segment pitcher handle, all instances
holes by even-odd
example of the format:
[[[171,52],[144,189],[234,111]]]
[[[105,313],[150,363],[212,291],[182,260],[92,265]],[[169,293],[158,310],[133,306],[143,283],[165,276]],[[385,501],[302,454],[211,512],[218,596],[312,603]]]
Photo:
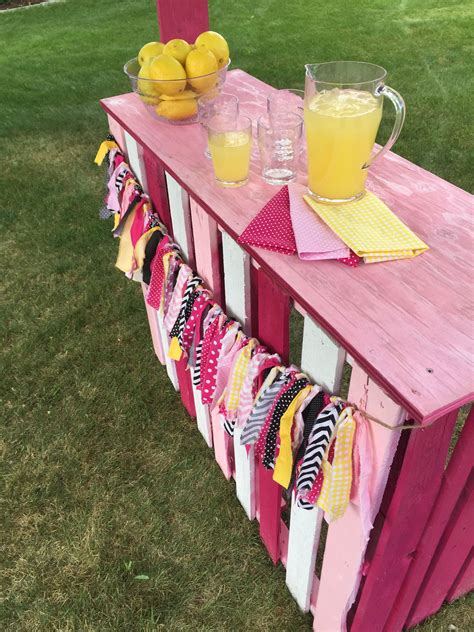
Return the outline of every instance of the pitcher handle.
[[[377,160],[389,151],[398,138],[404,123],[406,110],[404,101],[401,95],[396,91],[390,87],[383,84],[377,87],[376,92],[376,96],[386,96],[392,103],[395,109],[395,122],[390,136],[386,144],[368,160],[363,167],[363,169],[367,169]]]

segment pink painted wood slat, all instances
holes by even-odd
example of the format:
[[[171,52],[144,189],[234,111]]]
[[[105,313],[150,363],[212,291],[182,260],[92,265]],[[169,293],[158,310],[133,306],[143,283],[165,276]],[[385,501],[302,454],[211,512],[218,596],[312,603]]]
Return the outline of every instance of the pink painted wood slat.
[[[289,297],[281,291],[263,271],[258,270],[258,337],[261,342],[281,355],[283,362],[287,362],[289,350],[289,318],[290,304]],[[256,469],[259,482],[259,507],[260,535],[274,564],[278,562],[280,555],[280,533],[282,488],[273,481],[273,471],[265,469],[259,462]]]
[[[224,431],[223,426],[224,418],[219,412],[216,406],[211,412],[211,421],[215,458],[225,477],[228,481],[232,477],[234,468],[232,454],[233,456],[233,447],[230,436]]]
[[[157,6],[158,20],[160,32],[160,41],[166,42],[173,38],[182,38],[192,43],[201,32],[208,30],[209,25],[208,12],[208,0],[157,0]]]
[[[472,409],[456,445],[454,452],[444,473],[440,491],[432,510],[425,530],[416,551],[415,555],[396,600],[388,621],[389,628],[394,630],[401,629],[407,622],[414,626],[414,617],[409,617],[410,611],[425,612],[429,611],[436,612],[430,605],[431,594],[427,594],[424,587],[429,580],[432,573],[431,567],[433,558],[441,537],[451,522],[453,513],[460,496],[465,488],[468,478],[472,470],[472,445],[474,445],[474,409]]]
[[[188,413],[192,417],[196,417],[196,412],[190,372],[187,367],[187,359],[181,358],[180,360],[175,362],[177,376],[179,384],[179,389],[182,402]]]
[[[454,584],[448,594],[446,601],[450,603],[473,590],[474,590],[474,550],[471,550],[470,554],[466,562]]]
[[[164,170],[162,165],[154,153],[150,151],[147,147],[143,147],[143,154],[148,190],[147,192],[153,205],[161,220],[165,224],[167,229],[171,231],[172,226]]]
[[[432,563],[428,571],[429,578],[418,597],[418,602],[408,622],[409,627],[415,625],[437,611],[447,599],[450,591],[472,553],[473,547],[474,519],[474,470],[471,469],[471,474],[468,481],[459,498],[457,505],[443,534],[440,541]]]
[[[473,365],[470,315],[471,298],[465,289],[470,283],[473,257],[468,226],[472,225],[472,196],[390,152],[371,169],[367,185],[401,217],[432,249],[416,259],[362,266],[353,270],[332,261],[309,262],[248,246],[244,248],[269,276],[273,277],[331,337],[341,344],[362,368],[417,420],[434,420],[472,399],[470,369]],[[170,126],[151,119],[136,95],[129,94],[105,99],[101,102],[104,109],[162,161],[166,168],[229,235],[235,240],[275,192],[275,188],[261,180],[257,142],[252,155],[249,185],[236,189],[223,189],[215,184],[211,163],[202,157],[203,143],[199,125]],[[272,91],[271,87],[239,70],[228,72],[225,90],[238,96],[242,113],[254,119],[266,109],[266,96]],[[350,319],[334,295],[335,287],[338,295],[352,298]],[[303,170],[298,179],[305,182]]]
[[[362,588],[351,629],[352,632],[367,632],[367,630],[383,630],[390,614],[390,607],[381,608],[380,604],[393,604],[404,580],[415,553],[440,487],[447,452],[458,411],[453,411],[428,428],[414,431],[410,435],[399,478],[388,509],[373,558],[368,569],[366,580]]]
[[[195,266],[198,273],[203,279],[207,287],[212,291],[214,299],[221,305],[224,305],[222,264],[220,250],[220,233],[217,228],[217,223],[191,198],[190,205],[195,255]]]

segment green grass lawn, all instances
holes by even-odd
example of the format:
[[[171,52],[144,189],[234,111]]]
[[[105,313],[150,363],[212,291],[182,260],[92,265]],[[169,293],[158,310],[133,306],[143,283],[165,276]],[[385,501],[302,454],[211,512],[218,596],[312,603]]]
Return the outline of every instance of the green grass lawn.
[[[106,120],[98,104],[99,98],[128,90],[121,64],[156,35],[155,0],[73,0],[0,15],[1,112],[0,116],[2,256],[3,326],[1,401],[3,412],[2,583],[1,629],[19,631],[268,631],[310,631],[311,617],[301,614],[285,588],[283,568],[273,568],[259,540],[257,525],[246,520],[231,485],[226,483],[206,446],[180,404],[153,352],[139,287],[126,281],[113,267],[116,245],[97,215],[103,193],[103,173],[91,163],[98,144],[106,132]],[[260,0],[210,1],[211,26],[229,39],[234,64],[279,87],[299,87],[303,82],[303,62],[347,58],[375,61],[389,69],[390,83],[407,98],[407,124],[396,147],[397,152],[464,188],[472,188],[472,172],[468,167],[469,123],[473,91],[468,78],[469,56],[472,52],[472,10],[464,2],[372,0],[368,3]],[[472,630],[472,599],[463,599],[417,628],[421,631]]]

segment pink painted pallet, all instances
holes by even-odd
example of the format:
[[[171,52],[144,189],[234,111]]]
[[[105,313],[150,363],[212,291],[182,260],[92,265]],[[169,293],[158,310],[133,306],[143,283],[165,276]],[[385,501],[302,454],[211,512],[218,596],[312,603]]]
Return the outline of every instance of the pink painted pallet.
[[[337,393],[346,356],[353,363],[349,400],[364,404],[368,412],[395,426],[409,416],[421,422],[438,421],[428,429],[414,432],[407,441],[399,441],[399,434],[374,425],[370,427],[375,462],[369,518],[378,526],[370,534],[357,503],[351,503],[344,517],[329,526],[326,542],[320,544],[321,511],[306,512],[291,501],[289,527],[282,520],[282,490],[240,445],[238,432],[233,441],[224,433],[218,414],[202,404],[185,368],[167,357],[167,341],[159,315],[147,310],[154,346],[184,403],[226,477],[235,479],[237,496],[249,519],[258,518],[261,538],[273,562],[285,564],[287,586],[302,609],[314,612],[314,630],[343,630],[351,620],[353,630],[382,629],[391,616],[394,631],[426,614],[431,607],[423,608],[430,569],[413,567],[414,552],[427,543],[423,538],[444,480],[444,462],[459,405],[472,399],[469,372],[470,329],[464,288],[468,282],[469,242],[461,223],[468,220],[470,197],[464,192],[391,153],[376,170],[369,184],[431,247],[431,251],[415,260],[350,269],[333,262],[309,263],[255,248],[241,248],[235,240],[275,190],[258,177],[258,154],[253,155],[250,185],[238,190],[222,190],[215,185],[197,126],[173,127],[151,120],[135,95],[121,95],[101,102],[109,117],[109,127],[128,156],[131,165],[189,264],[196,268],[227,312],[286,360],[289,352],[289,312],[292,305],[305,317],[301,368],[328,390]],[[225,89],[238,94],[243,112],[255,118],[265,108],[265,97],[272,88],[240,71],[231,72]],[[440,601],[459,596],[470,584],[471,560],[464,550],[456,555],[456,567]],[[447,551],[458,550],[458,531],[446,533],[439,524],[436,531],[444,545],[437,568],[446,569]],[[393,609],[406,577],[411,578],[415,602],[406,598],[399,613]],[[460,500],[457,522],[463,530],[472,518]],[[316,553],[325,546],[321,575],[315,576]],[[387,606],[382,617],[379,606],[382,598]],[[345,306],[353,296],[349,318]]]

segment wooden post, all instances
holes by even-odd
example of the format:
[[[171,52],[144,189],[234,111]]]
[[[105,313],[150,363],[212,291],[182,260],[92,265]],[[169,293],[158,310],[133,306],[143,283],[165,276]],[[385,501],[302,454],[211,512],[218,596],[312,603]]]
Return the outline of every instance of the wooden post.
[[[191,44],[201,32],[208,30],[209,26],[208,9],[208,0],[157,0],[157,5],[158,21],[160,32],[160,39],[163,43],[174,38],[183,38]]]
[[[386,625],[415,553],[440,486],[447,452],[457,415],[457,410],[445,416],[426,429],[413,431],[410,436],[400,474],[387,512],[378,543],[363,586],[351,629],[354,632],[365,632],[369,630],[382,630]],[[401,629],[391,627],[393,631]]]
[[[469,506],[469,496],[473,491],[474,475],[472,463],[472,447],[474,440],[474,407],[466,422],[444,475],[440,491],[412,563],[389,620],[395,622],[394,629],[407,624],[412,626],[437,611],[452,590],[468,560],[472,546],[472,539],[467,531],[456,549],[450,548],[448,543],[456,541],[456,536],[462,535],[463,509]],[[471,513],[470,534],[474,531],[473,517]],[[463,544],[468,546],[463,555]],[[407,615],[411,607],[411,615]]]
[[[261,342],[279,354],[285,364],[288,360],[289,346],[289,322],[290,302],[289,297],[280,290],[266,274],[260,269],[258,273],[258,336]],[[278,562],[280,555],[280,543],[281,509],[282,491],[281,487],[273,481],[273,471],[266,470],[260,462],[258,466],[260,535],[274,564]]]

